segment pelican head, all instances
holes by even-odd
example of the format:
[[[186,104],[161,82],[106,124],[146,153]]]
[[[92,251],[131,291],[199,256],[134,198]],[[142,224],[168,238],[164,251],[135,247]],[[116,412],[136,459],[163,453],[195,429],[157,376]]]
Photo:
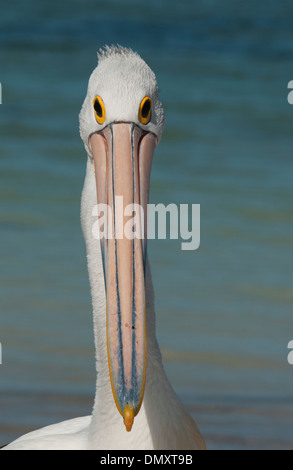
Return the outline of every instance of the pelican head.
[[[97,204],[106,204],[111,210],[108,214],[107,224],[107,237],[101,240],[101,249],[104,272],[106,300],[106,321],[108,364],[113,395],[117,408],[124,419],[126,430],[131,431],[134,418],[139,411],[144,393],[146,370],[146,311],[145,288],[146,238],[146,218],[151,167],[154,150],[162,135],[164,124],[164,112],[159,96],[157,81],[154,73],[138,54],[131,50],[120,47],[107,47],[98,53],[98,65],[90,77],[87,94],[80,115],[80,132],[95,175],[97,192]],[[126,236],[124,229],[135,213],[136,237]],[[134,209],[138,205],[143,208],[144,217],[139,216]],[[118,211],[125,214],[122,228]],[[122,204],[117,205],[117,196]],[[129,206],[131,211],[127,213]]]

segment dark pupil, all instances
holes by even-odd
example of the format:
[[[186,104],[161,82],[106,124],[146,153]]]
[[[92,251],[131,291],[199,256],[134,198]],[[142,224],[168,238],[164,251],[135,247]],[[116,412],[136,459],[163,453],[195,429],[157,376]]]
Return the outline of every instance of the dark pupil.
[[[149,114],[151,107],[151,102],[150,100],[146,100],[146,101],[143,106],[142,111],[141,110],[142,116],[143,118],[147,118]]]
[[[103,115],[103,111],[100,103],[96,98],[94,106],[95,111],[98,116],[98,117],[102,117]]]

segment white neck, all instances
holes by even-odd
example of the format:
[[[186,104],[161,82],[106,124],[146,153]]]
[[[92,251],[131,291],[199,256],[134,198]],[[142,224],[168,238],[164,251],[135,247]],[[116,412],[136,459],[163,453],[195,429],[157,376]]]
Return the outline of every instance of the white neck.
[[[149,265],[147,266],[146,285],[147,313],[147,371],[145,392],[142,407],[136,418],[131,433],[126,431],[121,417],[115,405],[111,389],[108,366],[106,338],[106,308],[104,279],[100,243],[92,234],[93,223],[98,219],[92,216],[93,207],[97,204],[95,177],[90,159],[88,159],[87,172],[82,197],[81,213],[82,225],[86,244],[89,276],[90,280],[93,309],[96,353],[97,380],[95,402],[89,436],[89,448],[99,449],[195,449],[201,446],[201,437],[195,423],[183,409],[177,397],[169,384],[163,369],[160,351],[156,340],[155,329],[154,295]]]

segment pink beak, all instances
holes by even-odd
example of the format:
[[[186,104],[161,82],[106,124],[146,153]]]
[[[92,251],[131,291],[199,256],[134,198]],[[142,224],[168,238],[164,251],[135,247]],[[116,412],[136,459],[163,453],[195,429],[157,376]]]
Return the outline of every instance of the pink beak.
[[[107,308],[107,346],[110,377],[113,395],[117,407],[124,420],[127,431],[131,430],[134,418],[139,411],[143,398],[145,383],[147,350],[146,333],[145,269],[147,233],[147,209],[151,168],[154,150],[158,141],[154,134],[145,132],[134,123],[116,123],[108,125],[102,132],[91,135],[89,143],[94,161],[98,204],[107,204],[109,209],[107,223],[107,237],[101,240],[105,280]]]

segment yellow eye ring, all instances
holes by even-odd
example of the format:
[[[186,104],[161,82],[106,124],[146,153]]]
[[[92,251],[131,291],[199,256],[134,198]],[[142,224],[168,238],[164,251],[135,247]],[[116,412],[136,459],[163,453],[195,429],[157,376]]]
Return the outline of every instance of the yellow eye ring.
[[[106,118],[106,114],[104,102],[100,96],[96,96],[93,101],[93,105],[95,114],[95,117],[97,121],[100,125],[104,123]]]
[[[146,96],[141,102],[139,109],[139,121],[143,124],[145,125],[149,123],[151,119],[152,113],[152,101],[150,97]]]

